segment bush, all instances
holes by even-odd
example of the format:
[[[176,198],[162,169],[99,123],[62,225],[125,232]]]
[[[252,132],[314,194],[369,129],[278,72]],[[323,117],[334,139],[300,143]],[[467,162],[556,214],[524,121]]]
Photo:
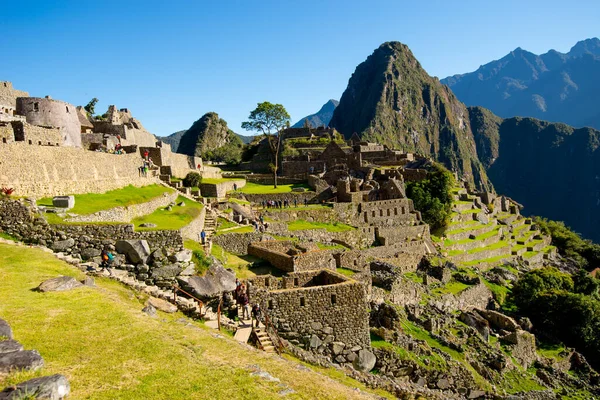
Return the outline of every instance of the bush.
[[[204,252],[200,250],[194,250],[192,254],[192,260],[195,265],[195,270],[196,274],[200,275],[204,275],[204,274],[210,267],[212,263],[212,259],[204,254]]]
[[[451,213],[452,201],[452,189],[454,185],[454,178],[450,172],[440,165],[434,164],[426,179],[416,182],[408,182],[406,192],[408,197],[413,200],[415,208],[421,212],[424,221],[431,225],[432,230],[444,227],[449,223]]]
[[[199,187],[201,180],[202,179],[200,174],[196,172],[189,172],[183,180],[183,186],[186,187]]]

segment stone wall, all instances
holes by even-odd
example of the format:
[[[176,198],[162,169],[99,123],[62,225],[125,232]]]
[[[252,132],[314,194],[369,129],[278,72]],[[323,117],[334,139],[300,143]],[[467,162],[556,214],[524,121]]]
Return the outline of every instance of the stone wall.
[[[23,142],[0,145],[0,186],[15,187],[17,196],[35,196],[39,197],[70,194],[91,193],[99,193],[120,188],[128,185],[143,186],[156,182],[156,178],[148,177],[140,177],[139,168],[142,164],[141,158],[136,154],[117,155],[97,152],[92,152],[69,147],[57,147],[31,146]]]
[[[379,241],[381,245],[389,245],[398,243],[402,243],[415,238],[422,239],[428,239],[430,236],[429,225],[425,224],[420,225],[389,227],[379,227],[375,228],[376,239]]]
[[[219,235],[213,235],[211,239],[213,243],[218,245],[228,252],[239,255],[244,255],[248,253],[248,246],[252,243],[260,241],[264,234],[259,232],[249,232],[245,233],[231,233]]]
[[[161,147],[151,146],[153,147],[139,147],[139,152],[140,158],[146,150],[156,166],[169,166],[173,176],[181,178],[185,177],[190,172],[198,172],[204,177],[216,177],[220,177],[220,169],[218,176],[213,176],[214,168],[203,168],[202,159],[199,157],[188,156],[183,154],[175,153],[171,151],[169,146]],[[200,164],[200,170],[198,167]]]
[[[117,240],[126,239],[140,239],[147,240],[152,250],[163,247],[167,247],[178,250],[183,248],[183,239],[180,231],[168,230],[163,230],[135,232],[132,224],[85,225],[49,225],[45,220],[34,213],[32,208],[18,200],[0,200],[0,230],[18,238],[24,242],[38,244],[49,247],[57,251],[73,254],[78,254],[86,248],[94,248],[100,250],[110,245],[114,246]]]
[[[137,217],[138,217],[150,214],[158,208],[165,207],[176,200],[178,196],[178,192],[165,188],[165,193],[158,197],[147,202],[124,207],[118,207],[107,210],[103,210],[89,215],[81,215],[76,217],[68,218],[66,222],[128,222]]]
[[[76,107],[68,103],[48,98],[22,97],[18,97],[16,103],[16,113],[25,116],[28,123],[39,126],[50,127],[59,127],[61,131],[64,146],[81,147],[81,124],[78,116]]]
[[[390,200],[385,200],[366,202],[361,203],[358,212],[364,224],[380,226],[383,225],[397,225],[401,222],[415,221],[419,219],[416,214],[414,214],[415,211],[412,200],[408,199],[394,199]]]
[[[237,185],[238,190],[246,185],[246,181],[243,179],[239,179],[237,180],[230,180],[218,183],[201,183],[200,188],[201,193],[203,197],[213,197],[222,198],[226,197],[227,192],[234,190],[234,185]]]
[[[206,207],[202,207],[201,211],[199,216],[195,218],[192,222],[184,227],[180,229],[181,234],[184,239],[189,239],[193,240],[198,241],[200,233],[204,228],[206,213]]]
[[[315,198],[316,194],[315,192],[288,192],[290,193],[272,194],[240,194],[239,197],[243,197],[247,200],[255,204],[259,204],[263,201],[276,200],[274,201],[282,200],[280,201],[288,200],[293,206],[294,198],[298,205],[303,205],[305,200],[310,203]]]
[[[63,144],[62,134],[60,128],[36,126],[23,121],[14,120],[16,121],[0,122],[0,145],[15,142],[23,142],[31,145],[54,146],[59,146]]]
[[[7,108],[12,112],[16,109],[16,99],[19,97],[28,97],[29,95],[27,92],[14,89],[11,82],[5,81],[0,81],[0,107]]]
[[[322,352],[327,351],[328,345],[333,342],[341,342],[348,348],[353,346],[370,347],[370,341],[368,319],[368,306],[363,285],[356,281],[350,280],[339,274],[327,271],[312,271],[310,272],[290,274],[286,279],[286,284],[292,283],[293,288],[271,290],[258,288],[253,284],[251,294],[251,303],[260,303],[270,316],[280,335],[297,343],[303,342],[306,346]],[[301,287],[302,283],[318,278],[319,274],[327,274],[336,278],[343,283],[335,283],[305,287]],[[299,279],[295,286],[294,279]],[[280,286],[272,284],[273,288]]]
[[[298,251],[297,255],[292,255],[285,253],[291,249],[295,249],[294,244],[290,241],[262,241],[248,245],[248,254],[262,259],[268,262],[275,267],[285,272],[296,272],[321,269],[326,269],[335,270],[336,263],[331,251],[325,250],[316,250],[304,252]]]

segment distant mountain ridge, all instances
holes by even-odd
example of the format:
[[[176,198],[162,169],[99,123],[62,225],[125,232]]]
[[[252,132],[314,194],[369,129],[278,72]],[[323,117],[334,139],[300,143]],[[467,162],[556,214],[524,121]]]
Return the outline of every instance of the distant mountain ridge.
[[[600,100],[600,41],[597,37],[577,42],[567,54],[552,50],[538,56],[519,47],[501,59],[485,64],[474,72],[447,77],[440,81],[450,87],[459,99],[469,106],[482,106],[505,118],[516,116],[532,117],[557,122],[563,122],[576,127],[590,126],[600,129],[600,111],[596,106]]]
[[[308,122],[312,128],[316,128],[322,126],[328,126],[331,119],[333,115],[335,109],[338,105],[339,101],[332,99],[325,103],[317,113],[308,116],[301,119],[292,126],[294,128],[300,128],[304,126],[305,120],[308,120]]]

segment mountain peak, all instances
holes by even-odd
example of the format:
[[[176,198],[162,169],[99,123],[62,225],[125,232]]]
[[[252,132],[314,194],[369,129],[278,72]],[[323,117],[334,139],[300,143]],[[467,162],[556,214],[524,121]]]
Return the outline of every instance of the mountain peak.
[[[596,38],[589,38],[584,40],[577,42],[571,49],[568,54],[569,56],[574,57],[579,57],[585,54],[591,54],[595,56],[600,56],[600,39]]]
[[[314,128],[322,126],[328,126],[332,116],[335,109],[339,104],[338,100],[330,99],[323,105],[317,113],[309,115],[309,116],[302,118],[291,127],[296,128],[300,128],[304,126],[304,121],[308,120],[309,124]]]

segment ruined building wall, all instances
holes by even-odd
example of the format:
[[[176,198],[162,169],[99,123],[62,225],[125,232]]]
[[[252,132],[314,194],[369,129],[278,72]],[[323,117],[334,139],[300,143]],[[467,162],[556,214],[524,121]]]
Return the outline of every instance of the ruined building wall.
[[[29,95],[27,92],[14,89],[11,82],[4,81],[0,81],[0,113],[5,112],[8,114],[14,115],[16,108],[16,99],[19,97],[28,97]]]
[[[305,337],[317,336],[321,342],[328,343],[335,341],[344,343],[348,347],[357,346],[366,347],[370,346],[367,300],[363,285],[353,279],[342,283],[310,287],[303,287],[270,291],[266,290],[259,290],[251,296],[251,302],[261,304],[268,314],[281,335],[287,338],[294,338],[301,339]],[[304,274],[316,275],[321,271],[313,271],[309,273],[290,274],[289,278],[300,277]]]
[[[17,196],[32,196],[37,197],[94,192],[100,193],[129,185],[140,186],[146,185],[156,182],[155,178],[149,178],[140,177],[138,170],[142,163],[141,158],[136,154],[118,155],[86,151],[70,147],[55,147],[33,146],[20,142],[0,145],[0,187],[6,186],[15,188]]]
[[[31,125],[26,122],[16,120],[18,121],[4,122],[0,122],[0,144],[4,144],[16,142],[23,142],[30,145],[55,146],[61,146],[63,142],[60,128],[50,127],[46,127]]]
[[[16,103],[16,112],[21,115],[25,116],[28,123],[39,126],[50,127],[60,127],[64,146],[78,147],[82,147],[81,138],[81,126],[76,107],[66,102],[46,98],[24,97],[18,97]]]

